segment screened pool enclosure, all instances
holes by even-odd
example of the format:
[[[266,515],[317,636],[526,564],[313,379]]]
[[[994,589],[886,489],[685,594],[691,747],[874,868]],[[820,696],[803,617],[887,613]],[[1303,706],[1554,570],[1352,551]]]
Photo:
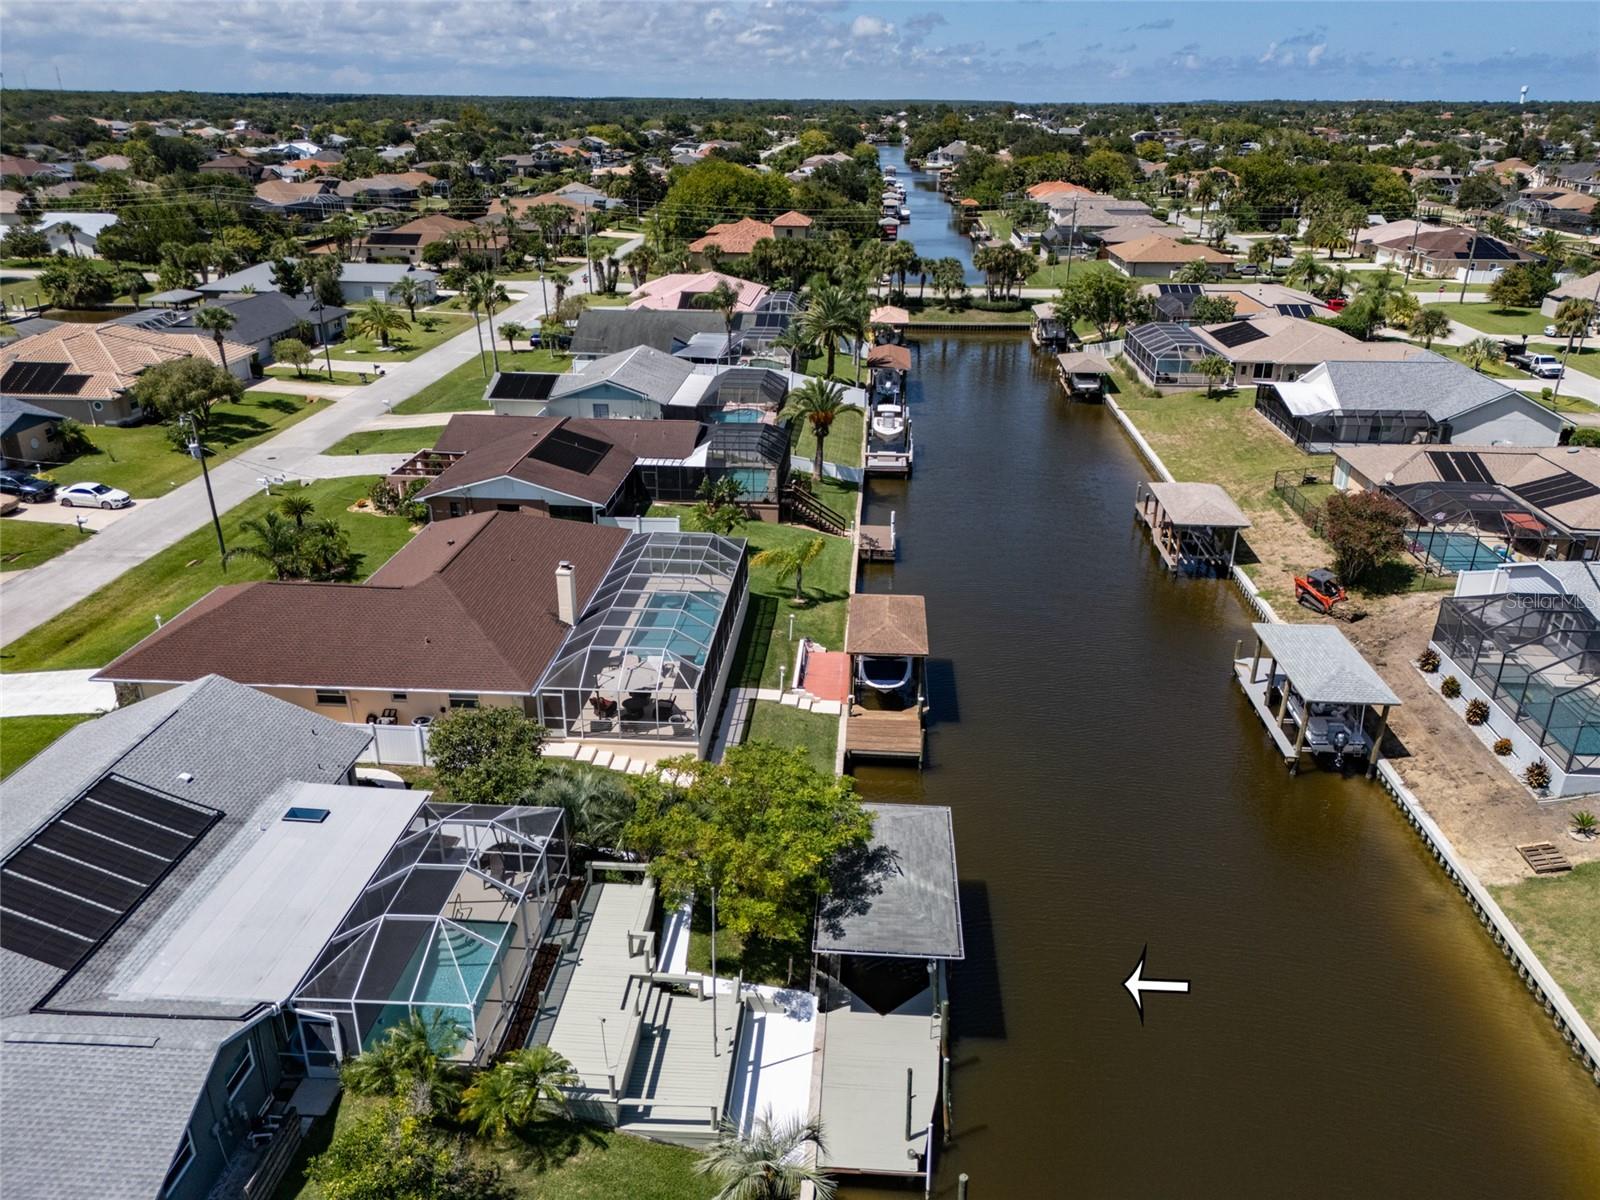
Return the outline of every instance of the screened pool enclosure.
[[[1207,386],[1209,380],[1196,369],[1200,361],[1216,353],[1189,325],[1165,322],[1156,322],[1138,326],[1129,332],[1125,340],[1124,353],[1146,379],[1156,386]]]
[[[540,719],[553,735],[695,741],[708,731],[716,712],[719,681],[742,617],[747,591],[745,542],[706,533],[653,534],[631,536],[537,687]]]
[[[369,1049],[409,1015],[454,1020],[466,1038],[457,1058],[480,1063],[496,1051],[546,929],[569,864],[563,811],[554,808],[430,803],[425,803],[344,920],[293,999],[299,1032],[294,1049],[311,1073],[332,1069],[338,1059]]]
[[[1567,773],[1600,771],[1600,623],[1586,605],[1568,597],[1548,594],[1510,593],[1476,597],[1450,597],[1442,601],[1433,640],[1541,749],[1554,766]]]

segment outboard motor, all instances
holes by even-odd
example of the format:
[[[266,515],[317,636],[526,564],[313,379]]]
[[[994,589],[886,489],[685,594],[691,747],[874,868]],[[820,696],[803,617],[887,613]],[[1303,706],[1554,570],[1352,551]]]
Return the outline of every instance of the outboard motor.
[[[1335,749],[1334,768],[1342,771],[1344,763],[1344,751],[1350,740],[1348,732],[1342,728],[1335,730],[1330,739]]]

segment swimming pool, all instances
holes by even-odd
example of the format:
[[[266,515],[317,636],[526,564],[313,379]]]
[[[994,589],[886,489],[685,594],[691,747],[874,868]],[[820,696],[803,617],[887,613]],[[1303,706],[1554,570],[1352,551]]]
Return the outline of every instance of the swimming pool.
[[[422,938],[389,994],[389,1002],[378,1009],[372,1024],[361,1036],[364,1050],[382,1041],[389,1029],[403,1022],[413,1010],[426,1019],[442,1013],[470,1031],[507,945],[512,941],[513,928],[509,923],[475,920],[440,922]]]
[[[628,642],[628,648],[633,651],[666,652],[697,665],[704,664],[723,599],[718,592],[661,592],[648,596],[646,609],[639,613],[635,629]]]
[[[1437,565],[1448,572],[1496,567],[1508,560],[1505,548],[1491,545],[1468,533],[1418,529],[1407,529],[1406,536],[1412,553]]]
[[[729,408],[720,410],[712,414],[712,422],[717,423],[758,423],[762,421],[763,414],[760,410],[752,408]]]

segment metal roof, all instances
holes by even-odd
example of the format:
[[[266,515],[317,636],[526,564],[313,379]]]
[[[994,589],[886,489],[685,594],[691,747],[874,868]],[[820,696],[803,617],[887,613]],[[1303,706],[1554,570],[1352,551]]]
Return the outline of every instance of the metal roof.
[[[874,817],[873,830],[867,846],[843,856],[832,866],[833,890],[820,899],[813,948],[816,953],[952,959],[965,957],[951,811],[948,807],[869,802],[862,806]]]
[[[1331,626],[1310,624],[1296,625],[1256,623],[1253,627],[1263,645],[1284,672],[1294,688],[1307,702],[1396,706],[1401,700],[1342,633]]]

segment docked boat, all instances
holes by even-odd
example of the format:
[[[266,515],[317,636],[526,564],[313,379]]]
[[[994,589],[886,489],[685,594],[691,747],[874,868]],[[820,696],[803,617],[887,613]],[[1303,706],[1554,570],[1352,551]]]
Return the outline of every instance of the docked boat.
[[[880,440],[886,442],[894,442],[903,438],[906,432],[907,420],[905,409],[902,404],[890,402],[877,405],[874,409],[871,424],[873,434]]]
[[[901,223],[909,223],[911,219],[911,213],[909,208],[906,204],[901,204],[898,209],[898,215]]]

